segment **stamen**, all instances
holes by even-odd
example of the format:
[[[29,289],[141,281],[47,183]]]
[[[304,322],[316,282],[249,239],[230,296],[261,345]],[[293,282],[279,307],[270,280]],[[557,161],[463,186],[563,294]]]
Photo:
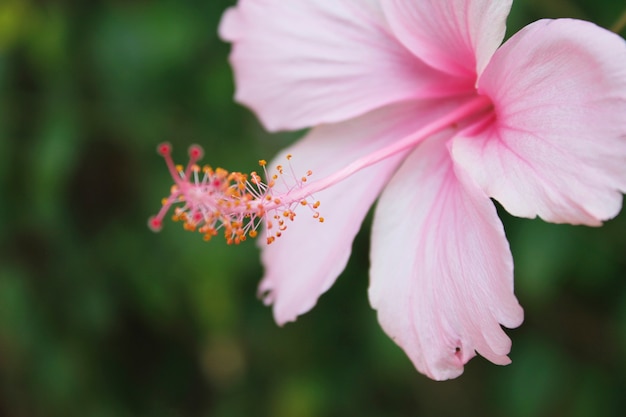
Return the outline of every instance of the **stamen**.
[[[236,244],[258,235],[258,230],[261,224],[265,225],[266,240],[268,244],[274,242],[288,228],[285,219],[294,222],[297,206],[307,206],[313,212],[312,217],[321,223],[325,220],[318,211],[320,202],[313,199],[314,194],[342,181],[359,171],[391,156],[410,149],[432,135],[466,121],[464,129],[481,127],[485,116],[492,117],[493,104],[487,96],[477,96],[440,118],[434,120],[417,131],[376,151],[362,157],[321,179],[310,181],[312,171],[307,171],[304,176],[296,176],[290,162],[292,155],[286,155],[287,169],[282,165],[277,165],[273,173],[268,173],[266,160],[258,161],[263,171],[266,182],[255,171],[248,174],[227,171],[221,168],[201,167],[196,164],[203,156],[202,148],[196,145],[189,148],[189,161],[186,167],[175,165],[171,157],[171,144],[165,143],[158,146],[157,151],[162,156],[175,183],[158,214],[149,219],[148,225],[154,232],[161,229],[164,216],[175,205],[173,221],[182,221],[185,230],[201,232],[207,242],[221,230],[228,244]],[[278,180],[285,192],[277,192],[275,188]]]
[[[493,108],[493,104],[489,98],[481,95],[476,97],[462,105],[443,117],[434,120],[417,131],[397,141],[393,142],[387,146],[358,159],[322,179],[307,184],[307,186],[302,188],[302,196],[321,191],[344,180],[359,171],[391,156],[412,148],[416,146],[425,139],[462,121],[475,118],[489,113]],[[482,118],[477,121],[471,121],[470,126],[476,127],[476,123],[481,124]],[[298,198],[298,192],[294,192],[293,198]]]
[[[174,222],[182,221],[184,230],[200,232],[205,242],[222,232],[228,244],[238,244],[245,241],[247,237],[255,238],[261,225],[265,225],[266,240],[268,244],[274,242],[287,228],[287,223],[295,220],[297,206],[308,206],[313,212],[312,216],[322,222],[318,208],[320,203],[307,194],[303,196],[302,189],[307,178],[313,174],[310,170],[300,180],[296,177],[289,162],[293,156],[287,155],[289,170],[285,171],[283,166],[277,166],[276,172],[270,176],[267,171],[267,162],[263,160],[259,161],[266,178],[272,178],[268,183],[263,182],[261,176],[254,171],[249,174],[237,172],[229,172],[221,168],[214,169],[207,165],[201,167],[196,163],[203,157],[203,149],[196,144],[189,148],[189,161],[186,167],[174,164],[171,156],[172,148],[170,144],[164,143],[157,146],[157,151],[164,159],[174,182],[169,196],[163,199],[160,211],[148,221],[149,228],[158,233],[162,228],[164,218],[172,207],[174,212],[172,218]],[[287,191],[280,193],[275,191],[274,186],[279,179]],[[290,194],[299,194],[297,199],[292,198]]]

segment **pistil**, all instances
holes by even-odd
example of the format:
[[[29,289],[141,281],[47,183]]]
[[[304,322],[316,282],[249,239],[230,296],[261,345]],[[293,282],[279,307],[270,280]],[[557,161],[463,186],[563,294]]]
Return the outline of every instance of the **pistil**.
[[[436,133],[468,121],[473,122],[475,117],[486,113],[492,109],[491,101],[483,96],[478,96],[470,101],[408,136],[357,160],[325,178],[314,181],[309,181],[313,174],[311,169],[298,178],[290,165],[286,171],[282,165],[277,165],[274,172],[269,176],[264,159],[259,163],[264,172],[265,182],[257,172],[246,174],[197,165],[203,154],[202,148],[194,144],[189,150],[189,161],[186,167],[175,165],[171,157],[171,145],[165,143],[158,146],[157,151],[164,159],[174,182],[168,197],[163,199],[163,205],[158,214],[149,219],[149,227],[154,231],[161,230],[163,219],[169,210],[174,207],[173,221],[182,221],[185,230],[201,232],[207,241],[222,231],[228,244],[238,244],[250,237],[256,237],[259,229],[263,224],[267,243],[271,245],[287,228],[288,222],[294,221],[298,207],[308,207],[319,222],[325,222],[319,211],[320,202],[314,199],[313,195],[342,181],[361,170],[399,153],[415,147],[422,141]],[[274,185],[280,180],[286,191],[277,192]],[[286,164],[292,158],[288,154]]]

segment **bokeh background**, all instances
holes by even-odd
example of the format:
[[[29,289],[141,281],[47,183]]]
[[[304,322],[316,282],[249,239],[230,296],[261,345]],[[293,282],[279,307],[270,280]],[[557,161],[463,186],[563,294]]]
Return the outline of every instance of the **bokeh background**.
[[[218,240],[209,243],[171,223],[158,235],[146,228],[147,217],[156,212],[171,183],[155,146],[166,139],[174,145],[174,157],[184,161],[188,145],[199,142],[207,150],[206,162],[246,172],[297,138],[295,134],[268,135],[252,114],[232,101],[233,81],[227,58],[229,47],[217,38],[216,29],[222,12],[235,0],[38,0],[0,0],[0,416],[22,417],[55,416],[271,417],[380,416],[624,416],[626,405],[626,212],[597,230],[516,219],[502,213],[516,263],[516,292],[527,313],[523,327],[508,332],[513,340],[512,365],[501,368],[476,357],[458,380],[436,383],[417,373],[403,353],[383,334],[367,301],[369,219],[356,240],[349,267],[313,311],[281,329],[274,324],[270,310],[256,298],[256,287],[262,272],[254,241],[233,248]],[[587,19],[607,28],[615,24],[626,6],[622,0],[518,0],[509,21],[509,34],[537,18],[565,16]]]

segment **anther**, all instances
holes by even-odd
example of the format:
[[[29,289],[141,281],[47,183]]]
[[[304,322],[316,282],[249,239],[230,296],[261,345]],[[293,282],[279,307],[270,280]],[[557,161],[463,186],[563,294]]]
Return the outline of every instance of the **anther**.
[[[201,166],[197,163],[204,153],[201,147],[194,145],[188,149],[189,161],[186,166],[174,164],[171,156],[173,147],[168,143],[162,143],[157,148],[157,152],[164,158],[174,183],[170,189],[170,195],[162,200],[162,206],[158,214],[148,219],[148,227],[155,232],[161,230],[164,217],[171,208],[174,212],[171,217],[174,222],[181,222],[185,230],[199,232],[205,241],[210,241],[214,235],[223,234],[227,244],[239,244],[249,237],[253,238],[258,236],[258,228],[264,223],[267,243],[271,244],[287,229],[286,220],[293,221],[296,215],[295,211],[298,206],[307,206],[313,209],[318,207],[320,203],[311,201],[311,197],[304,192],[304,183],[311,174],[310,170],[299,181],[290,164],[287,171],[279,165],[268,183],[264,183],[260,175],[255,172],[248,174],[237,172],[231,172],[219,167],[214,169],[207,165]],[[265,159],[258,161],[268,178]],[[290,178],[281,178],[280,187],[274,188],[280,176],[289,175]],[[319,213],[315,210],[314,217],[319,219]],[[287,161],[291,160],[292,156],[288,154]]]

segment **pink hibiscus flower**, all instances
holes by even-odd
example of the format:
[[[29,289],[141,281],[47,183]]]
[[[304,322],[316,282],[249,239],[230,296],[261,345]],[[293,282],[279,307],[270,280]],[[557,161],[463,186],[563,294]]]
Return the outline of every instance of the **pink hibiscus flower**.
[[[373,223],[369,298],[385,331],[407,354],[419,371],[437,380],[457,377],[476,352],[497,364],[507,364],[511,343],[501,326],[513,328],[521,324],[524,314],[513,292],[513,261],[502,225],[490,198],[497,200],[513,215],[561,223],[596,225],[620,212],[626,179],[626,43],[619,37],[588,22],[567,19],[535,21],[502,45],[511,0],[242,0],[224,15],[219,34],[233,45],[231,58],[237,87],[236,100],[250,107],[270,131],[313,127],[306,136],[275,159],[281,162],[289,153],[292,172],[313,172],[309,179],[263,183],[256,177],[217,181],[221,187],[220,219],[206,215],[216,206],[187,192],[217,180],[212,170],[204,179],[189,183],[190,168],[177,177],[178,186],[163,209],[184,196],[187,210],[214,230],[224,226],[231,238],[255,231],[261,219],[286,217],[293,220],[298,202],[313,209],[314,216],[300,215],[295,222],[280,220],[281,232],[271,235],[272,245],[261,245],[265,274],[260,286],[265,302],[272,305],[276,321],[282,325],[312,308],[321,294],[328,290],[347,263],[353,240],[374,200],[378,199]],[[327,221],[319,225],[318,200]],[[223,191],[237,188],[247,192],[240,194]],[[160,226],[161,213],[153,225]]]

